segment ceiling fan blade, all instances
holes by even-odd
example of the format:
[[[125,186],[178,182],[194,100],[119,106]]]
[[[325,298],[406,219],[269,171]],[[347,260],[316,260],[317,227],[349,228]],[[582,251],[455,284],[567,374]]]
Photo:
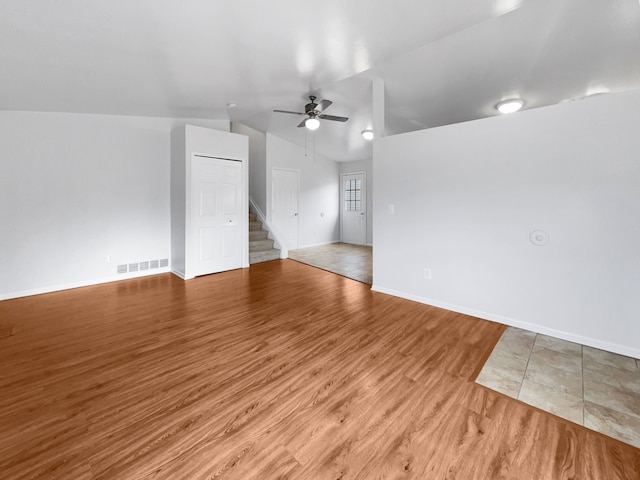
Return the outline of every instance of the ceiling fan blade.
[[[346,117],[336,116],[330,115],[321,114],[317,117],[326,120],[330,120],[334,121],[345,122],[349,119]]]
[[[282,113],[292,114],[299,115],[306,115],[306,113],[297,112],[281,110],[274,109],[273,112]]]
[[[297,126],[298,128],[305,127],[305,123],[307,119],[305,119]]]
[[[323,111],[330,106],[333,102],[325,99],[320,102],[315,109],[317,112],[321,112]]]

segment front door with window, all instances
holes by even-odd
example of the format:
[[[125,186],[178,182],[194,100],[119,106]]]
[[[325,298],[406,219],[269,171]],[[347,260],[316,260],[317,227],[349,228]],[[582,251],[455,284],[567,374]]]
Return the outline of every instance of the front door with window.
[[[364,173],[341,174],[341,222],[342,242],[346,243],[362,245],[366,244],[366,177]]]

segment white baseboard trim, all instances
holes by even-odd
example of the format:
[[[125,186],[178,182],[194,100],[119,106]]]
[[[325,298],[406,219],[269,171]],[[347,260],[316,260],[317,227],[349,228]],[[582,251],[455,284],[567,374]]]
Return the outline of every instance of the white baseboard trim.
[[[301,249],[306,248],[310,248],[322,246],[330,245],[338,243],[341,243],[340,240],[332,240],[334,241],[324,242],[300,246],[297,248]]]
[[[187,278],[185,272],[180,270],[171,270],[171,273],[176,276],[182,279],[183,280],[187,280]],[[191,278],[193,278],[192,276]]]
[[[558,330],[537,324],[490,313],[450,304],[424,297],[410,294],[383,287],[372,285],[372,291],[391,295],[463,314],[527,330],[580,344],[634,358],[640,359],[640,349],[628,346],[621,345],[568,332]]]
[[[30,296],[83,287],[96,285],[118,281],[155,275],[170,272],[170,267],[154,269],[152,271],[147,271],[123,274],[87,281],[68,283],[15,292],[5,293],[0,294],[0,301],[5,300]]]

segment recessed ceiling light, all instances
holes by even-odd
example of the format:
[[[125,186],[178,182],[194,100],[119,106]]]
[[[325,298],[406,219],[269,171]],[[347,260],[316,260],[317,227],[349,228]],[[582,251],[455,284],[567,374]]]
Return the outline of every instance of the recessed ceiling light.
[[[363,130],[361,133],[363,138],[366,140],[371,140],[374,138],[374,134],[372,130]]]
[[[313,131],[319,128],[320,124],[319,120],[316,118],[311,117],[313,118],[308,118],[305,122],[305,127],[308,129]]]
[[[522,108],[524,104],[524,100],[517,98],[513,98],[515,99],[510,99],[504,100],[500,102],[496,105],[496,108],[499,112],[504,114],[516,112]]]

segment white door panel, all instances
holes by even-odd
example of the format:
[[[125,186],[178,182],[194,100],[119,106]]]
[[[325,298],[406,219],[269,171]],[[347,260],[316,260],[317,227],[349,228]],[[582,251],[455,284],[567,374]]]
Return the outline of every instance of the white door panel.
[[[284,236],[287,244],[287,248],[292,250],[298,248],[298,223],[299,219],[298,210],[299,180],[299,172],[295,170],[287,170],[274,168],[272,172],[272,217],[273,223],[277,231]]]
[[[193,156],[192,191],[194,196],[193,237],[196,243],[192,251],[196,253],[193,266],[195,275],[202,275],[242,267],[242,253],[239,247],[242,241],[241,222],[242,209],[241,194],[241,162],[201,156]]]

